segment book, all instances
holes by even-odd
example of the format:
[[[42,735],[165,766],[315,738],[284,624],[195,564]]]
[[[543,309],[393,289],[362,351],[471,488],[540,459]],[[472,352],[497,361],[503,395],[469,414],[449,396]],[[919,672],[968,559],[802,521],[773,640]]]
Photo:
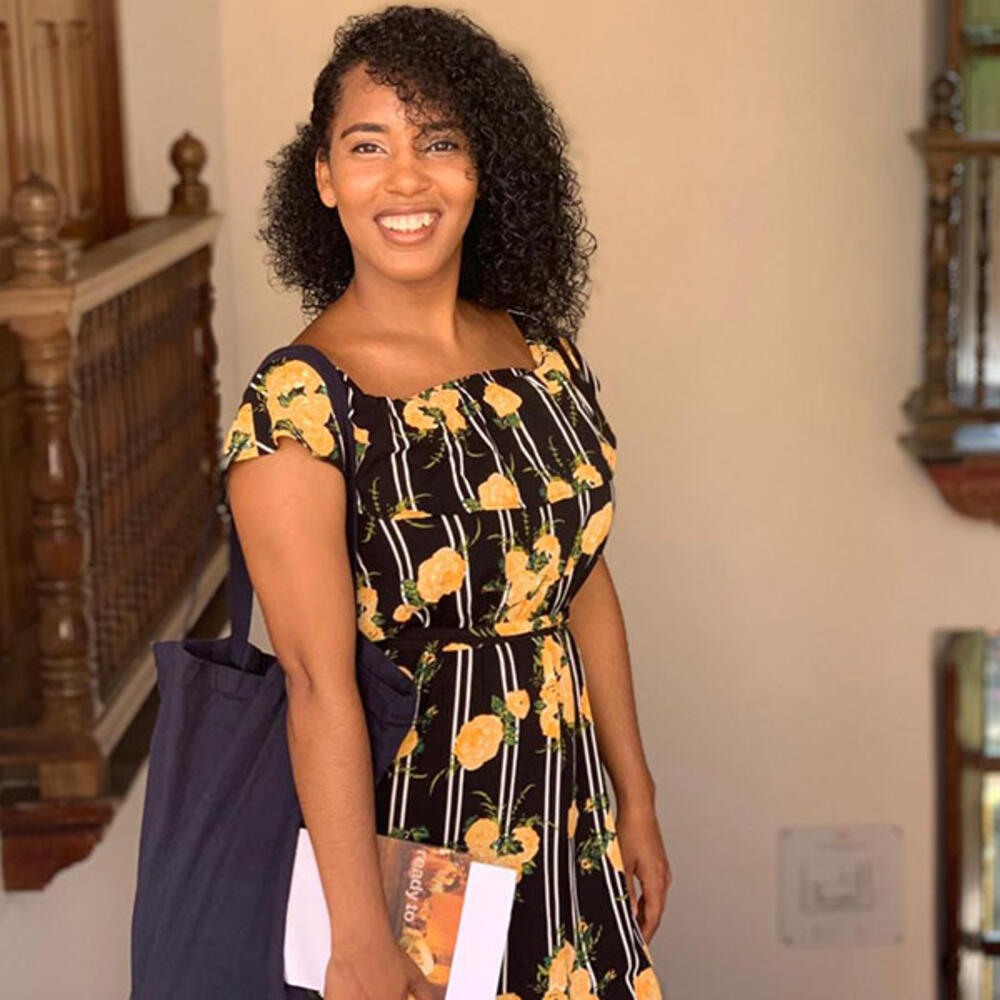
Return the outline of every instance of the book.
[[[431,982],[438,1000],[495,1000],[513,905],[517,874],[512,868],[473,860],[467,852],[376,834],[383,890],[393,931],[399,943]],[[330,921],[309,831],[300,827],[287,906],[284,945],[285,983],[322,992],[330,953]]]

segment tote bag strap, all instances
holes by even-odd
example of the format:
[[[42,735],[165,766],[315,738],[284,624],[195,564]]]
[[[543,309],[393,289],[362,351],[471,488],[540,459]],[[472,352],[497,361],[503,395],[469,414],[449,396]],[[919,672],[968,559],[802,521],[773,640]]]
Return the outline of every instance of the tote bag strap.
[[[346,530],[348,552],[352,568],[352,580],[357,572],[357,536],[358,532],[355,484],[355,446],[352,426],[349,418],[346,388],[340,373],[322,351],[310,344],[298,344],[279,349],[283,356],[307,354],[311,363],[322,375],[340,430],[345,453],[343,467],[346,486],[347,509]],[[255,653],[249,641],[253,599],[253,590],[234,519],[230,518],[230,562],[227,591],[231,628],[233,660],[243,669],[247,668]]]

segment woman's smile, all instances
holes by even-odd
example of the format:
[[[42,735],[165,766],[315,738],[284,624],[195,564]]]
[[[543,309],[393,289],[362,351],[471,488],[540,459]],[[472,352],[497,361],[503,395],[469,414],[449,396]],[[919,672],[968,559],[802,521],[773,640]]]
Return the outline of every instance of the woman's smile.
[[[382,214],[375,219],[379,230],[387,241],[393,245],[410,246],[427,242],[435,232],[440,213],[434,211],[409,214]]]

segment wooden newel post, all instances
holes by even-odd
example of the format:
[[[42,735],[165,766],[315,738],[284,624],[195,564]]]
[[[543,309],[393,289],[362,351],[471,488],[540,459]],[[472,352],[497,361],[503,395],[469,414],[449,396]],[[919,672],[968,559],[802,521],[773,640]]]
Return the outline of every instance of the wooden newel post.
[[[204,144],[187,131],[171,145],[170,159],[181,178],[171,189],[170,215],[203,215],[209,210],[209,189],[200,179],[200,174],[207,159],[207,154]]]
[[[956,269],[956,255],[962,210],[961,198],[965,166],[963,153],[954,150],[934,148],[934,140],[959,135],[963,130],[960,106],[960,78],[951,70],[934,80],[932,87],[932,110],[928,135],[927,163],[929,182],[924,360],[924,377],[919,406],[919,436],[924,446],[950,448],[956,423],[957,409],[952,397],[954,352],[957,339],[957,308],[958,288]]]
[[[64,213],[57,189],[34,173],[17,187],[11,199],[11,214],[20,234],[14,250],[15,275],[4,290],[14,301],[8,322],[18,339],[23,370],[22,381],[30,435],[29,488],[32,504],[32,545],[36,574],[36,591],[43,713],[39,737],[48,732],[54,737],[88,734],[78,745],[87,745],[95,713],[96,683],[89,647],[90,629],[85,591],[86,531],[77,502],[82,470],[73,436],[77,406],[72,379],[73,341],[68,324],[73,288],[67,281],[67,256],[57,237]],[[63,760],[39,767],[42,797],[98,795],[101,769],[96,755],[86,752],[82,760]]]

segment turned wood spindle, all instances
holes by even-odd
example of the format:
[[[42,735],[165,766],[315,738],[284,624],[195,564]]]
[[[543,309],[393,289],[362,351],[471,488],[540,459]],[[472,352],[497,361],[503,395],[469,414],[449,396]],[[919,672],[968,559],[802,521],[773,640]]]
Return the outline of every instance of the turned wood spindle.
[[[42,727],[67,731],[88,732],[94,716],[95,679],[89,654],[90,623],[87,612],[84,579],[86,535],[77,504],[81,468],[74,433],[78,405],[72,376],[74,343],[67,323],[70,289],[67,285],[65,302],[57,295],[67,270],[65,253],[57,237],[65,211],[57,189],[34,173],[19,185],[11,199],[12,216],[19,233],[14,250],[15,273],[11,284],[23,289],[27,301],[36,294],[45,294],[45,309],[27,309],[11,318],[10,325],[19,341],[23,370],[23,388],[30,435],[29,488],[32,501],[33,552],[37,574],[36,595],[39,612],[40,673],[43,702]]]

